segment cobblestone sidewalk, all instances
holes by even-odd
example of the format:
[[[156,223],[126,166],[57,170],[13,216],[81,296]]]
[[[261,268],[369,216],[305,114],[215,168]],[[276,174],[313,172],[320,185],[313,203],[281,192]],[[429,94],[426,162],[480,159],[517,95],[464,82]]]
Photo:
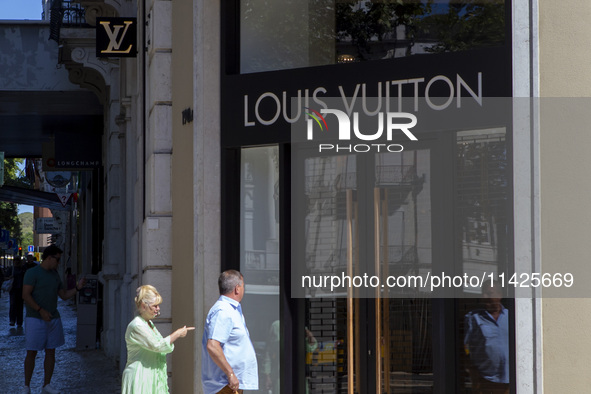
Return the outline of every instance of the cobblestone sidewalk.
[[[65,394],[92,393],[103,394],[120,393],[120,374],[115,362],[107,358],[101,350],[76,350],[76,330],[77,326],[76,307],[72,300],[65,301],[59,300],[58,306],[63,322],[66,344],[56,350],[56,365],[51,384]],[[23,329],[9,326],[9,297],[8,293],[2,293],[0,300],[0,394],[6,394],[19,393],[24,384],[24,375],[25,341]],[[41,393],[43,381],[43,368],[44,352],[39,352],[37,356],[35,370],[31,384],[31,393]]]

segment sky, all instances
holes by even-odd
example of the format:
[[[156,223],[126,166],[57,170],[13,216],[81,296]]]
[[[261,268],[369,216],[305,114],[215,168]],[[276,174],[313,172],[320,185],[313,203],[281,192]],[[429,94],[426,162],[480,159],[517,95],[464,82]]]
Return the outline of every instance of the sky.
[[[0,20],[11,19],[16,19],[21,20],[25,19],[34,20],[41,20],[42,8],[42,0],[0,0]]]
[[[18,204],[17,206],[18,212],[17,210],[17,214],[20,214],[24,212],[29,212],[33,213],[33,206]],[[19,166],[20,171],[24,171],[24,164],[23,164]],[[5,0],[0,0],[0,5],[3,1]]]
[[[26,212],[34,213],[33,212],[33,206],[19,204],[18,207],[18,212],[16,213],[20,214]]]

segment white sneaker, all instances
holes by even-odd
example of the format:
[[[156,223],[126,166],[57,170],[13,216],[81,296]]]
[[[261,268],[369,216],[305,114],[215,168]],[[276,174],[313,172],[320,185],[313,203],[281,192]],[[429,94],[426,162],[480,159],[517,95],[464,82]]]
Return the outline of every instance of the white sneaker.
[[[29,386],[24,386],[21,390],[20,394],[29,394],[31,393],[30,388]]]
[[[44,385],[42,392],[43,393],[55,394],[59,394],[60,392],[60,391],[54,388],[49,384],[45,386]]]

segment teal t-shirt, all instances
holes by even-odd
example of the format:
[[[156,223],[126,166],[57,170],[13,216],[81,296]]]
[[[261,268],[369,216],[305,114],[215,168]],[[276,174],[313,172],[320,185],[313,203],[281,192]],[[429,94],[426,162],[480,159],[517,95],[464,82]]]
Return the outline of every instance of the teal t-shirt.
[[[63,289],[64,287],[58,272],[54,270],[46,270],[40,266],[38,266],[27,270],[24,277],[23,284],[33,286],[32,296],[36,303],[51,314],[53,320],[60,317],[57,305],[58,290]],[[41,314],[26,304],[26,316],[41,319]]]

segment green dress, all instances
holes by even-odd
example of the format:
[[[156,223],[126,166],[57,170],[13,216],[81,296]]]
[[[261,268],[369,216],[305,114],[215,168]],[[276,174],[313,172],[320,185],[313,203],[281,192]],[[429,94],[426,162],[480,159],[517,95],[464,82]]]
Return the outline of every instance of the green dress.
[[[152,322],[148,322],[138,315],[129,324],[126,331],[125,338],[127,346],[127,363],[122,376],[122,394],[157,394],[168,393],[166,358],[166,354],[173,351],[174,345],[170,343],[170,337],[163,338]]]

